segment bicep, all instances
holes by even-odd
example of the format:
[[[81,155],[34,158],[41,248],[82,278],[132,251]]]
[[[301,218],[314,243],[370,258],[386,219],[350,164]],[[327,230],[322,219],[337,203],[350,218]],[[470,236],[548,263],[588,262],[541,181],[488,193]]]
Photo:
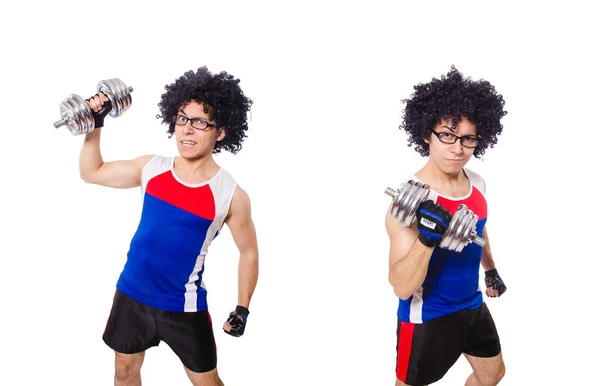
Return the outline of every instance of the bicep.
[[[397,262],[407,256],[418,236],[418,231],[416,228],[416,223],[407,228],[403,226],[395,219],[391,216],[388,209],[385,221],[387,233],[390,241],[389,262],[390,268]]]
[[[241,253],[248,252],[255,252],[257,249],[257,244],[255,227],[252,218],[250,201],[246,192],[237,186],[230,208],[230,212],[225,221],[231,232],[234,241]]]
[[[142,171],[147,162],[154,156],[151,155],[147,155],[128,160],[121,160],[105,162],[102,165],[94,174],[90,179],[90,182],[100,185],[115,188],[132,188],[140,186],[141,184]]]

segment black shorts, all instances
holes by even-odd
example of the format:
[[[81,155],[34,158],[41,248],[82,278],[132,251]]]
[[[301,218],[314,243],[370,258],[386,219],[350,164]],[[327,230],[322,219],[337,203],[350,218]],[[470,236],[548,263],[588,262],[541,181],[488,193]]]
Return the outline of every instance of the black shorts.
[[[421,385],[430,384],[440,380],[463,353],[478,357],[492,357],[498,355],[501,350],[499,338],[493,319],[485,303],[477,309],[471,310],[466,309],[419,324],[415,324],[398,320],[397,337],[397,349],[396,378],[409,385]]]
[[[175,353],[187,368],[195,372],[205,372],[215,369],[217,363],[216,346],[212,326],[212,322],[208,310],[193,312],[170,312],[148,306],[137,301],[117,290],[103,336],[104,342],[116,352],[130,354],[142,352],[153,346],[158,346],[160,341],[164,341]]]

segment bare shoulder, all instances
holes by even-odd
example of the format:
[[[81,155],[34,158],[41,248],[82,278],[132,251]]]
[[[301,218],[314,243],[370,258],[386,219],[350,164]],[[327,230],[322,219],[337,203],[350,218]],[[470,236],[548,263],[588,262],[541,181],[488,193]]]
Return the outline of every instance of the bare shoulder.
[[[251,211],[251,206],[250,199],[248,193],[244,189],[237,185],[234,192],[231,203],[228,215],[228,219],[234,216],[249,216]]]
[[[140,169],[143,169],[150,160],[156,156],[157,155],[143,155],[138,157],[137,157],[132,160],[135,165]]]
[[[391,203],[385,215],[385,225],[387,233],[390,239],[391,239],[396,236],[398,231],[400,231],[404,229],[398,221],[392,217],[391,212],[392,206]]]
[[[250,206],[250,199],[248,193],[242,188],[238,185],[235,190],[232,200],[232,204],[236,203],[238,205],[246,206]]]

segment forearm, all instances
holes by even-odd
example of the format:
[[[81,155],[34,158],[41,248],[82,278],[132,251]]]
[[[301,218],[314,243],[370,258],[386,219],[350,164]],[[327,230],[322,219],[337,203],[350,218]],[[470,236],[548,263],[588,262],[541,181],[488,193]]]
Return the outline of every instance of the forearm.
[[[82,179],[87,181],[90,175],[97,171],[103,164],[100,148],[100,129],[96,129],[93,131],[85,135],[84,141],[80,153],[79,163],[80,175]]]
[[[397,261],[390,267],[389,280],[393,287],[395,293],[399,298],[406,299],[410,297],[424,282],[427,272],[430,259],[433,252],[434,248],[423,245],[420,241],[416,240],[409,252],[405,257]]]
[[[250,253],[241,254],[238,269],[238,305],[249,308],[250,301],[256,286],[258,278],[258,253],[254,252]]]
[[[481,264],[485,271],[491,270],[496,268],[495,263],[492,256],[490,242],[489,243],[489,238],[487,234],[487,232],[484,227],[483,236],[484,240],[486,241],[482,254]]]
[[[495,263],[491,255],[491,253],[486,253],[485,249],[484,248],[484,252],[482,255],[481,264],[485,271],[488,271],[496,268]]]

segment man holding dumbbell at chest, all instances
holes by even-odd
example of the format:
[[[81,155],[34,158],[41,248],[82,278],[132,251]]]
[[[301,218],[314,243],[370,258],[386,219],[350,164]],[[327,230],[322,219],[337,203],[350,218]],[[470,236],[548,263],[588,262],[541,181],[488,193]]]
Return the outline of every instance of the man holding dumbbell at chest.
[[[222,150],[238,153],[247,131],[247,114],[252,103],[239,87],[239,80],[224,72],[212,75],[204,66],[195,71],[188,71],[167,87],[159,102],[162,122],[168,125],[168,134],[175,137],[179,156],[144,155],[134,159],[104,162],[99,148],[100,134],[106,115],[111,111],[112,103],[105,93],[100,92],[87,101],[94,119],[94,129],[86,133],[80,156],[80,171],[82,179],[89,183],[115,188],[141,187],[143,204],[140,222],[131,242],[124,268],[116,284],[116,293],[103,337],[105,343],[115,351],[115,385],[141,385],[140,372],[146,350],[164,341],[179,357],[192,384],[206,386],[224,385],[217,372],[216,348],[203,280],[205,258],[210,244],[220,232],[223,224],[227,225],[239,250],[238,289],[237,306],[222,327],[226,333],[238,337],[244,333],[251,299],[258,277],[258,246],[247,193],[239,187],[231,175],[216,164],[212,156]]]
[[[499,338],[494,322],[479,288],[479,265],[485,270],[486,296],[499,297],[507,290],[495,267],[485,226],[487,218],[487,203],[485,199],[485,182],[481,176],[465,167],[472,156],[480,157],[490,145],[496,144],[498,135],[502,132],[501,118],[505,115],[503,99],[488,82],[466,79],[453,67],[446,76],[415,86],[415,91],[407,101],[401,127],[409,135],[409,144],[414,144],[417,152],[428,159],[422,168],[407,178],[405,186],[416,192],[426,191],[425,197],[414,209],[414,221],[405,222],[406,208],[398,208],[398,200],[391,206],[386,217],[386,227],[390,242],[389,280],[399,298],[397,339],[396,385],[426,385],[439,381],[462,354],[466,357],[473,369],[465,385],[496,385],[502,379],[505,370]],[[469,226],[473,228],[472,235],[456,235]],[[422,193],[411,193],[414,198]],[[413,203],[410,196],[405,202]],[[452,237],[458,240],[447,242]]]

